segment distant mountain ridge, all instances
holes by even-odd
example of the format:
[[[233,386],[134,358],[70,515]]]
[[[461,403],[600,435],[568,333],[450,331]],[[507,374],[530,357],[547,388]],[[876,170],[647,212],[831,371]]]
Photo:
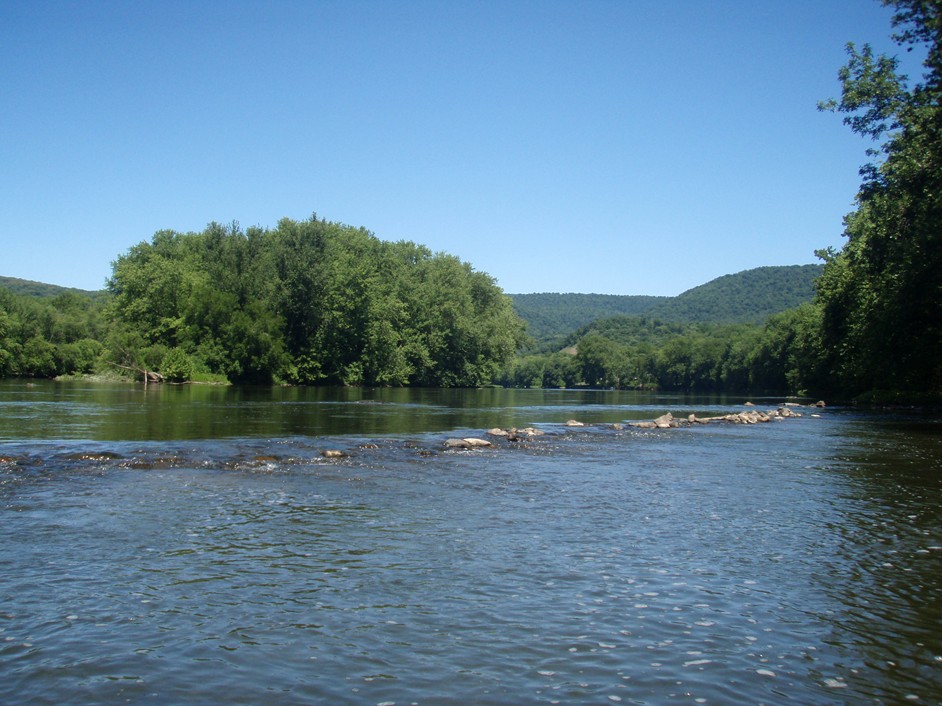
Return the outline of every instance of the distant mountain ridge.
[[[92,297],[103,295],[103,290],[93,291],[67,287],[11,277],[0,276],[0,286],[18,295],[46,298],[51,298],[69,292]]]
[[[815,293],[815,282],[823,270],[824,265],[811,264],[790,266],[770,266],[751,269],[717,278],[652,307],[645,315],[667,321],[717,323],[762,323],[772,315],[794,307],[811,300]]]
[[[815,293],[814,284],[823,269],[823,264],[760,267],[720,277],[686,291],[675,297],[584,294],[511,294],[515,310],[527,322],[529,334],[538,342],[561,340],[574,331],[597,320],[617,316],[642,316],[667,322],[696,323],[762,323],[770,316],[812,300]]]
[[[510,294],[516,313],[527,322],[529,335],[540,342],[562,336],[602,318],[641,315],[660,303],[669,301],[669,297],[634,295],[617,295],[562,293]]]

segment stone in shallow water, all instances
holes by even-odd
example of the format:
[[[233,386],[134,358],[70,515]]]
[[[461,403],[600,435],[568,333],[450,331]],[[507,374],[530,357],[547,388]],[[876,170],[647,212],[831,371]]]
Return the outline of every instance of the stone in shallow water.
[[[665,429],[668,428],[676,427],[677,423],[673,417],[672,413],[669,412],[655,419],[654,423],[657,428]]]
[[[492,443],[484,439],[474,438],[464,438],[462,439],[449,439],[444,442],[445,448],[470,449],[491,447]]]

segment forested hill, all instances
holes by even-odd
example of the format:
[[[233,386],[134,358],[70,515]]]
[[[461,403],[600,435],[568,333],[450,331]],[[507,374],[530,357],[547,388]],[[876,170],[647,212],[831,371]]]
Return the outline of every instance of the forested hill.
[[[4,288],[17,295],[45,298],[53,298],[69,292],[76,294],[92,297],[105,296],[104,290],[95,292],[91,291],[65,287],[11,277],[0,276],[0,287]]]
[[[806,265],[762,267],[720,277],[653,306],[646,312],[647,316],[666,321],[707,323],[762,323],[772,315],[810,301],[815,295],[814,283],[823,270],[823,265],[810,264]]]
[[[559,340],[594,321],[615,316],[645,316],[667,322],[700,323],[761,323],[773,314],[792,308],[813,298],[815,281],[823,269],[823,265],[806,265],[761,267],[723,276],[673,297],[601,295],[597,294],[510,294],[517,314],[527,322],[529,335],[539,342]]]
[[[528,334],[539,342],[564,336],[598,319],[624,315],[630,316],[643,314],[660,302],[668,300],[668,297],[629,295],[616,295],[561,293],[510,294],[516,313],[527,322]]]

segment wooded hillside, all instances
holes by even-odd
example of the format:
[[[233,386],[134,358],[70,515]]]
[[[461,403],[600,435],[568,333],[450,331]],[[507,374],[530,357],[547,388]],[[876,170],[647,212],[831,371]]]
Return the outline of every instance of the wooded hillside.
[[[541,350],[560,344],[579,329],[599,320],[619,316],[641,316],[666,322],[695,323],[763,323],[772,315],[811,301],[815,295],[814,282],[823,270],[823,264],[761,267],[723,276],[689,290],[675,297],[603,295],[595,294],[510,294],[517,314],[527,322],[528,332]]]
[[[815,294],[815,282],[823,270],[823,265],[817,264],[761,267],[723,276],[654,305],[646,312],[647,316],[666,321],[712,323],[763,323],[772,315],[811,301]]]
[[[542,342],[559,339],[579,328],[599,319],[620,315],[640,315],[668,297],[563,293],[510,294],[515,311],[527,324],[527,332],[535,341]]]

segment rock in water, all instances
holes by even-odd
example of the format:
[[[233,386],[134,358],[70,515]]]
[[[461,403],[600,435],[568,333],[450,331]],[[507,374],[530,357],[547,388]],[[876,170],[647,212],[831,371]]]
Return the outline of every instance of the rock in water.
[[[654,420],[654,423],[657,428],[665,429],[670,428],[677,426],[677,424],[671,412],[666,413],[666,414],[659,417]]]
[[[469,449],[491,447],[492,443],[484,439],[474,438],[466,438],[462,439],[449,439],[444,442],[444,446],[448,448]]]

